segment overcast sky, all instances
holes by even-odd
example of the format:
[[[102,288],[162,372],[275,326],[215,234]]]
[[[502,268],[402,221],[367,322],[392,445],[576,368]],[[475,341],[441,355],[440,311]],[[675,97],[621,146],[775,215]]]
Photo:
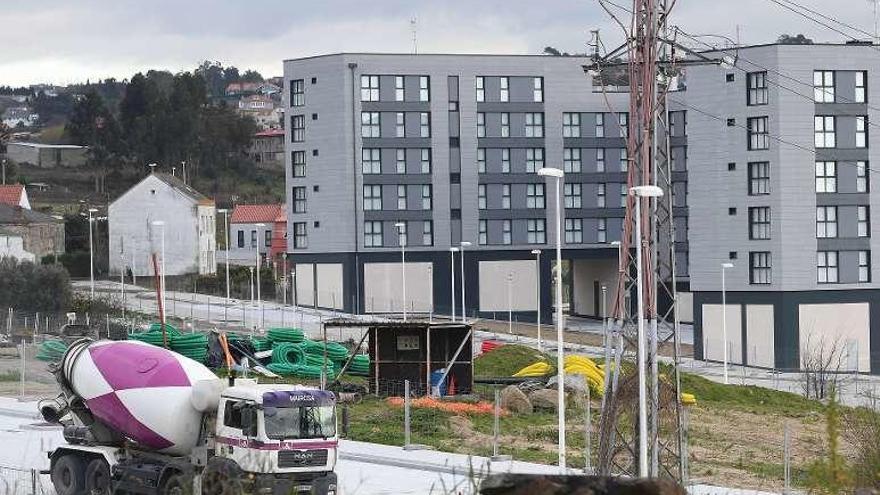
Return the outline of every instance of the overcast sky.
[[[62,84],[106,77],[127,78],[136,72],[152,68],[176,71],[193,69],[201,60],[217,60],[226,65],[257,69],[265,76],[280,75],[282,59],[344,51],[412,52],[410,20],[416,16],[419,52],[515,53],[520,54],[538,53],[548,44],[567,52],[584,51],[590,29],[599,28],[609,48],[621,39],[618,30],[595,0],[325,0],[308,2],[303,0],[0,0],[0,84],[18,85],[42,82]],[[678,0],[671,21],[692,34],[712,33],[735,37],[738,25],[742,43],[772,42],[781,33],[804,33],[818,41],[841,41],[843,37],[779,7],[768,0]],[[871,0],[797,0],[803,4],[873,33],[873,9]],[[629,7],[632,0],[613,0]]]

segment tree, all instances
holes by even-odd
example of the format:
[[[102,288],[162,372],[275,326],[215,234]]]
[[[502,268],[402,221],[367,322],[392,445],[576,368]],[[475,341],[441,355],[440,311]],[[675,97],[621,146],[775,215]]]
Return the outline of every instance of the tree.
[[[107,168],[116,157],[120,149],[120,134],[117,121],[114,115],[108,108],[101,97],[95,90],[91,90],[84,98],[75,105],[70,119],[65,128],[65,133],[78,143],[88,146],[88,165],[93,169],[95,180],[95,192],[104,192],[104,178],[107,172]]]
[[[809,44],[813,44],[813,40],[807,37],[803,34],[798,34],[793,36],[788,34],[781,34],[777,40],[777,43],[781,44],[796,45]]]
[[[21,262],[14,258],[7,257],[0,259],[0,280],[4,280],[0,287],[0,306],[14,308],[18,311],[32,312],[37,311],[60,311],[66,309],[71,299],[71,288],[68,274],[62,267],[54,265],[37,265],[31,262]]]
[[[6,154],[6,146],[11,138],[12,132],[7,125],[0,121],[0,154]]]
[[[246,70],[241,76],[241,80],[247,82],[263,82],[264,80],[263,76],[258,72],[254,70]]]

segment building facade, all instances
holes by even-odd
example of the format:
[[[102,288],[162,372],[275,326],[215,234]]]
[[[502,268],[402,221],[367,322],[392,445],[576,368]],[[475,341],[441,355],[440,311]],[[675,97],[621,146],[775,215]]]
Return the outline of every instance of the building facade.
[[[280,230],[282,239],[284,238],[284,230],[285,218],[284,205],[278,204],[255,204],[253,205],[236,205],[230,218],[230,261],[242,265],[255,266],[258,258],[265,260],[274,257],[275,232]]]
[[[65,228],[63,219],[26,208],[0,203],[0,228],[9,235],[22,237],[22,249],[34,255],[36,260],[41,260],[43,257],[53,255],[57,256],[65,253]]]
[[[620,240],[626,194],[628,94],[595,89],[582,67],[588,60],[576,57],[516,56],[338,54],[285,61],[285,87],[288,250],[294,269],[298,303],[363,312],[433,311],[448,314],[462,311],[462,297],[467,315],[516,314],[515,318],[534,320],[539,304],[546,320],[551,313],[551,261],[556,229],[556,186],[535,173],[544,166],[564,169],[566,176],[559,192],[563,207],[564,259],[570,263],[572,313],[601,318],[606,295],[609,302],[617,279],[618,249],[612,242]],[[680,235],[679,269],[683,289],[687,289],[687,178],[683,111],[674,109],[678,116],[674,132],[676,222]],[[405,245],[406,291],[402,291],[401,245]]]
[[[19,164],[24,164],[41,168],[72,167],[79,167],[85,164],[88,158],[86,146],[46,144],[26,142],[12,142],[7,145],[7,157],[12,161]]]

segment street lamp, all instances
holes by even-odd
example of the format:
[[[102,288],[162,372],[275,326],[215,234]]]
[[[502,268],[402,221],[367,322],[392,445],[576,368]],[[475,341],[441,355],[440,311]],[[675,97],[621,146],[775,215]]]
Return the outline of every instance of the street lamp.
[[[565,409],[564,374],[562,298],[562,282],[561,231],[562,227],[560,185],[564,177],[564,173],[561,169],[553,168],[542,168],[537,171],[538,176],[555,178],[556,208],[556,313],[557,347],[558,429],[558,451],[560,468],[563,472],[566,468]]]
[[[509,272],[506,278],[507,280],[507,294],[509,318],[509,334],[512,334],[512,286],[513,276],[512,272]]]
[[[541,284],[541,269],[540,260],[541,250],[535,249],[530,252],[536,256],[536,292],[537,314],[537,330],[538,348],[539,352],[542,352],[542,331],[541,324],[542,326],[541,317],[541,292],[540,288]]]
[[[454,322],[456,321],[455,294],[455,269],[454,256],[458,249],[457,247],[450,247],[451,263],[450,267],[451,279],[451,321]]]
[[[93,214],[99,211],[95,208],[89,208],[88,210],[89,244],[90,266],[90,298],[94,299],[95,286],[94,275],[94,266],[93,243],[93,223],[94,221]]]
[[[260,280],[261,262],[262,260],[260,250],[260,243],[258,238],[256,253],[256,288],[257,300],[261,316],[261,328],[265,327],[263,306],[263,302],[261,296],[261,284]],[[258,228],[258,232],[262,230],[266,225],[263,223],[258,223],[254,225]],[[265,232],[263,236],[265,239]]]
[[[428,275],[429,295],[429,323],[433,322],[434,301],[433,274],[433,262],[427,266]]]
[[[402,285],[403,307],[403,321],[407,322],[406,295],[406,284],[405,261],[405,248],[407,243],[406,224],[402,222],[398,222],[393,225],[396,227],[398,234],[398,240],[401,250],[401,267]]]
[[[726,293],[726,278],[725,273],[727,269],[734,267],[733,263],[726,262],[721,264],[722,286],[722,326],[723,350],[724,354],[723,358],[724,370],[724,384],[729,384],[728,365],[729,358],[728,356],[729,352],[728,345],[727,326]]]
[[[165,251],[165,222],[161,220],[151,222],[153,226],[160,227],[161,233],[161,275],[160,279],[163,313],[167,313],[166,296],[166,274]]]
[[[461,272],[461,306],[462,322],[466,322],[465,282],[465,257],[464,259],[465,248],[471,246],[471,242],[466,241],[462,241],[460,244],[461,256],[460,254]]]
[[[641,198],[655,198],[663,196],[663,190],[656,186],[646,185],[629,188],[629,194],[635,196],[636,202],[636,212],[635,216],[636,236],[637,281],[638,297],[638,350],[637,354],[639,401],[639,476],[644,478],[649,476],[648,465],[647,438],[646,364],[644,303],[645,291],[643,282],[642,253],[641,204]]]
[[[230,273],[229,252],[230,248],[229,223],[229,210],[224,208],[217,211],[224,215],[225,242],[226,274],[226,299],[224,311],[224,323],[228,325],[228,309],[230,302]]]

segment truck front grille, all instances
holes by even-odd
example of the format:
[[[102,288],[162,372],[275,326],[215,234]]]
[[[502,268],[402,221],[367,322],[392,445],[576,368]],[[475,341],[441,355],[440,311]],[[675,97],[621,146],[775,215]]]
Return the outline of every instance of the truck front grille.
[[[311,450],[282,450],[278,452],[278,468],[287,468],[313,466],[321,466],[327,464],[328,454],[328,450],[324,449],[315,449]]]

